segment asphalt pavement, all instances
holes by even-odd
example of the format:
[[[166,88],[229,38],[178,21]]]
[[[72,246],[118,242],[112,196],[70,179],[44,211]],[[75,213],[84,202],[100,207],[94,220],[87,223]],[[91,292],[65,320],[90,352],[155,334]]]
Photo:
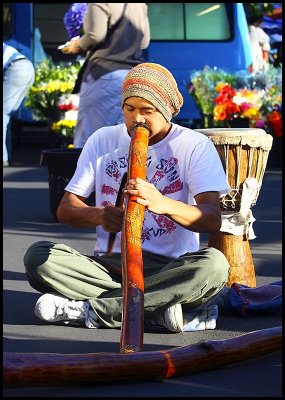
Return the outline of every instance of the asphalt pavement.
[[[91,254],[95,238],[94,229],[77,229],[64,226],[56,221],[50,211],[47,168],[39,165],[40,161],[41,147],[22,146],[14,151],[11,166],[3,169],[4,232],[3,237],[3,351],[8,352],[76,354],[111,352],[119,353],[120,330],[102,329],[96,330],[44,324],[33,315],[34,305],[40,294],[29,286],[24,271],[23,256],[27,248],[35,241],[48,239],[67,244],[86,254]],[[189,375],[167,379],[161,382],[155,381],[105,384],[84,386],[3,388],[3,397],[282,397],[282,357],[281,350],[217,368]],[[267,168],[256,205],[251,208],[256,220],[253,225],[256,238],[250,242],[258,286],[282,280],[281,232],[282,220],[282,172],[280,168]],[[193,344],[207,340],[221,341],[259,330],[276,327],[282,325],[281,316],[273,315],[263,315],[251,317],[225,316],[219,315],[216,329],[198,332],[178,333],[166,333],[150,332],[144,334],[144,351],[155,350],[164,350]],[[202,237],[201,246],[206,245],[206,238]]]

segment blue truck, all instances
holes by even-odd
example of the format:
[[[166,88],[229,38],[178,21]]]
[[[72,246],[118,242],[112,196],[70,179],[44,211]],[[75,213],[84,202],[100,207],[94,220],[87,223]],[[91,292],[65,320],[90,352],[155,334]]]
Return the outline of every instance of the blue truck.
[[[177,119],[190,125],[201,117],[192,97],[188,91],[191,74],[198,70],[202,70],[205,66],[221,68],[229,72],[248,69],[252,61],[247,21],[243,3],[147,3],[149,15],[151,34],[151,42],[144,54],[146,60],[162,64],[172,72],[184,97],[184,104]],[[60,56],[66,62],[66,56],[57,51],[57,46],[65,42],[67,37],[63,21],[63,17],[70,5],[69,3],[3,3],[4,40],[20,50],[25,54],[37,65],[38,44],[42,44],[44,51],[58,61]],[[36,28],[41,32],[41,43],[36,33]]]

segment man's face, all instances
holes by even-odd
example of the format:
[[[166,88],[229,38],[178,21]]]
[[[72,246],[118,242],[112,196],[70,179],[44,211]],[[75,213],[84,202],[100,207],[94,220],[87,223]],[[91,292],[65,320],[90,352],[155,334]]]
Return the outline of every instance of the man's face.
[[[140,122],[145,124],[149,126],[150,130],[150,134],[149,143],[153,144],[157,142],[163,138],[170,128],[171,124],[167,122],[163,115],[148,101],[142,98],[136,97],[130,97],[125,100],[123,108],[124,115],[126,127],[130,133],[132,129],[132,126]]]

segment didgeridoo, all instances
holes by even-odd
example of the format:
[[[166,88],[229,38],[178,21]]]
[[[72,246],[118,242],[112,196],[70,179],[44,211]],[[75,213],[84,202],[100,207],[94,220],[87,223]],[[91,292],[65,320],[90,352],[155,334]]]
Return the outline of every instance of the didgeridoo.
[[[282,350],[282,326],[255,331],[236,337],[220,341],[207,340],[191,345],[166,350],[125,353],[61,354],[35,353],[3,353],[3,381],[4,387],[52,386],[92,385],[144,381],[160,381],[178,376],[184,376],[215,369],[231,364],[263,355],[275,351]]]
[[[137,196],[132,195],[125,198],[125,203],[124,216],[121,239],[121,252],[123,287],[122,328],[121,326],[120,353],[126,353],[137,352],[143,350],[144,314],[144,282],[142,253],[141,236],[145,207],[136,202]],[[131,131],[131,140],[129,150],[127,180],[134,178],[140,178],[146,180],[146,165],[150,128],[145,124],[139,123],[134,125]]]

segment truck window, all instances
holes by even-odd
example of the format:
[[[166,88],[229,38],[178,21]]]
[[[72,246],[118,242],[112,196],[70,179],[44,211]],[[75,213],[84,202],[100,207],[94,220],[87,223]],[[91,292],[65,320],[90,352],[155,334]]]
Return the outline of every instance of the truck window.
[[[151,37],[152,40],[184,40],[184,28],[183,23],[184,19],[183,12],[183,3],[148,3],[148,13],[150,25]]]
[[[173,40],[214,41],[218,40],[221,41],[230,40],[232,35],[230,25],[230,17],[225,3],[148,3],[148,11],[150,23],[152,40]]]
[[[186,37],[186,40],[205,40],[209,41],[218,40],[229,40],[231,36],[229,20],[224,3],[213,4],[213,3],[191,3],[189,4],[185,4]]]

